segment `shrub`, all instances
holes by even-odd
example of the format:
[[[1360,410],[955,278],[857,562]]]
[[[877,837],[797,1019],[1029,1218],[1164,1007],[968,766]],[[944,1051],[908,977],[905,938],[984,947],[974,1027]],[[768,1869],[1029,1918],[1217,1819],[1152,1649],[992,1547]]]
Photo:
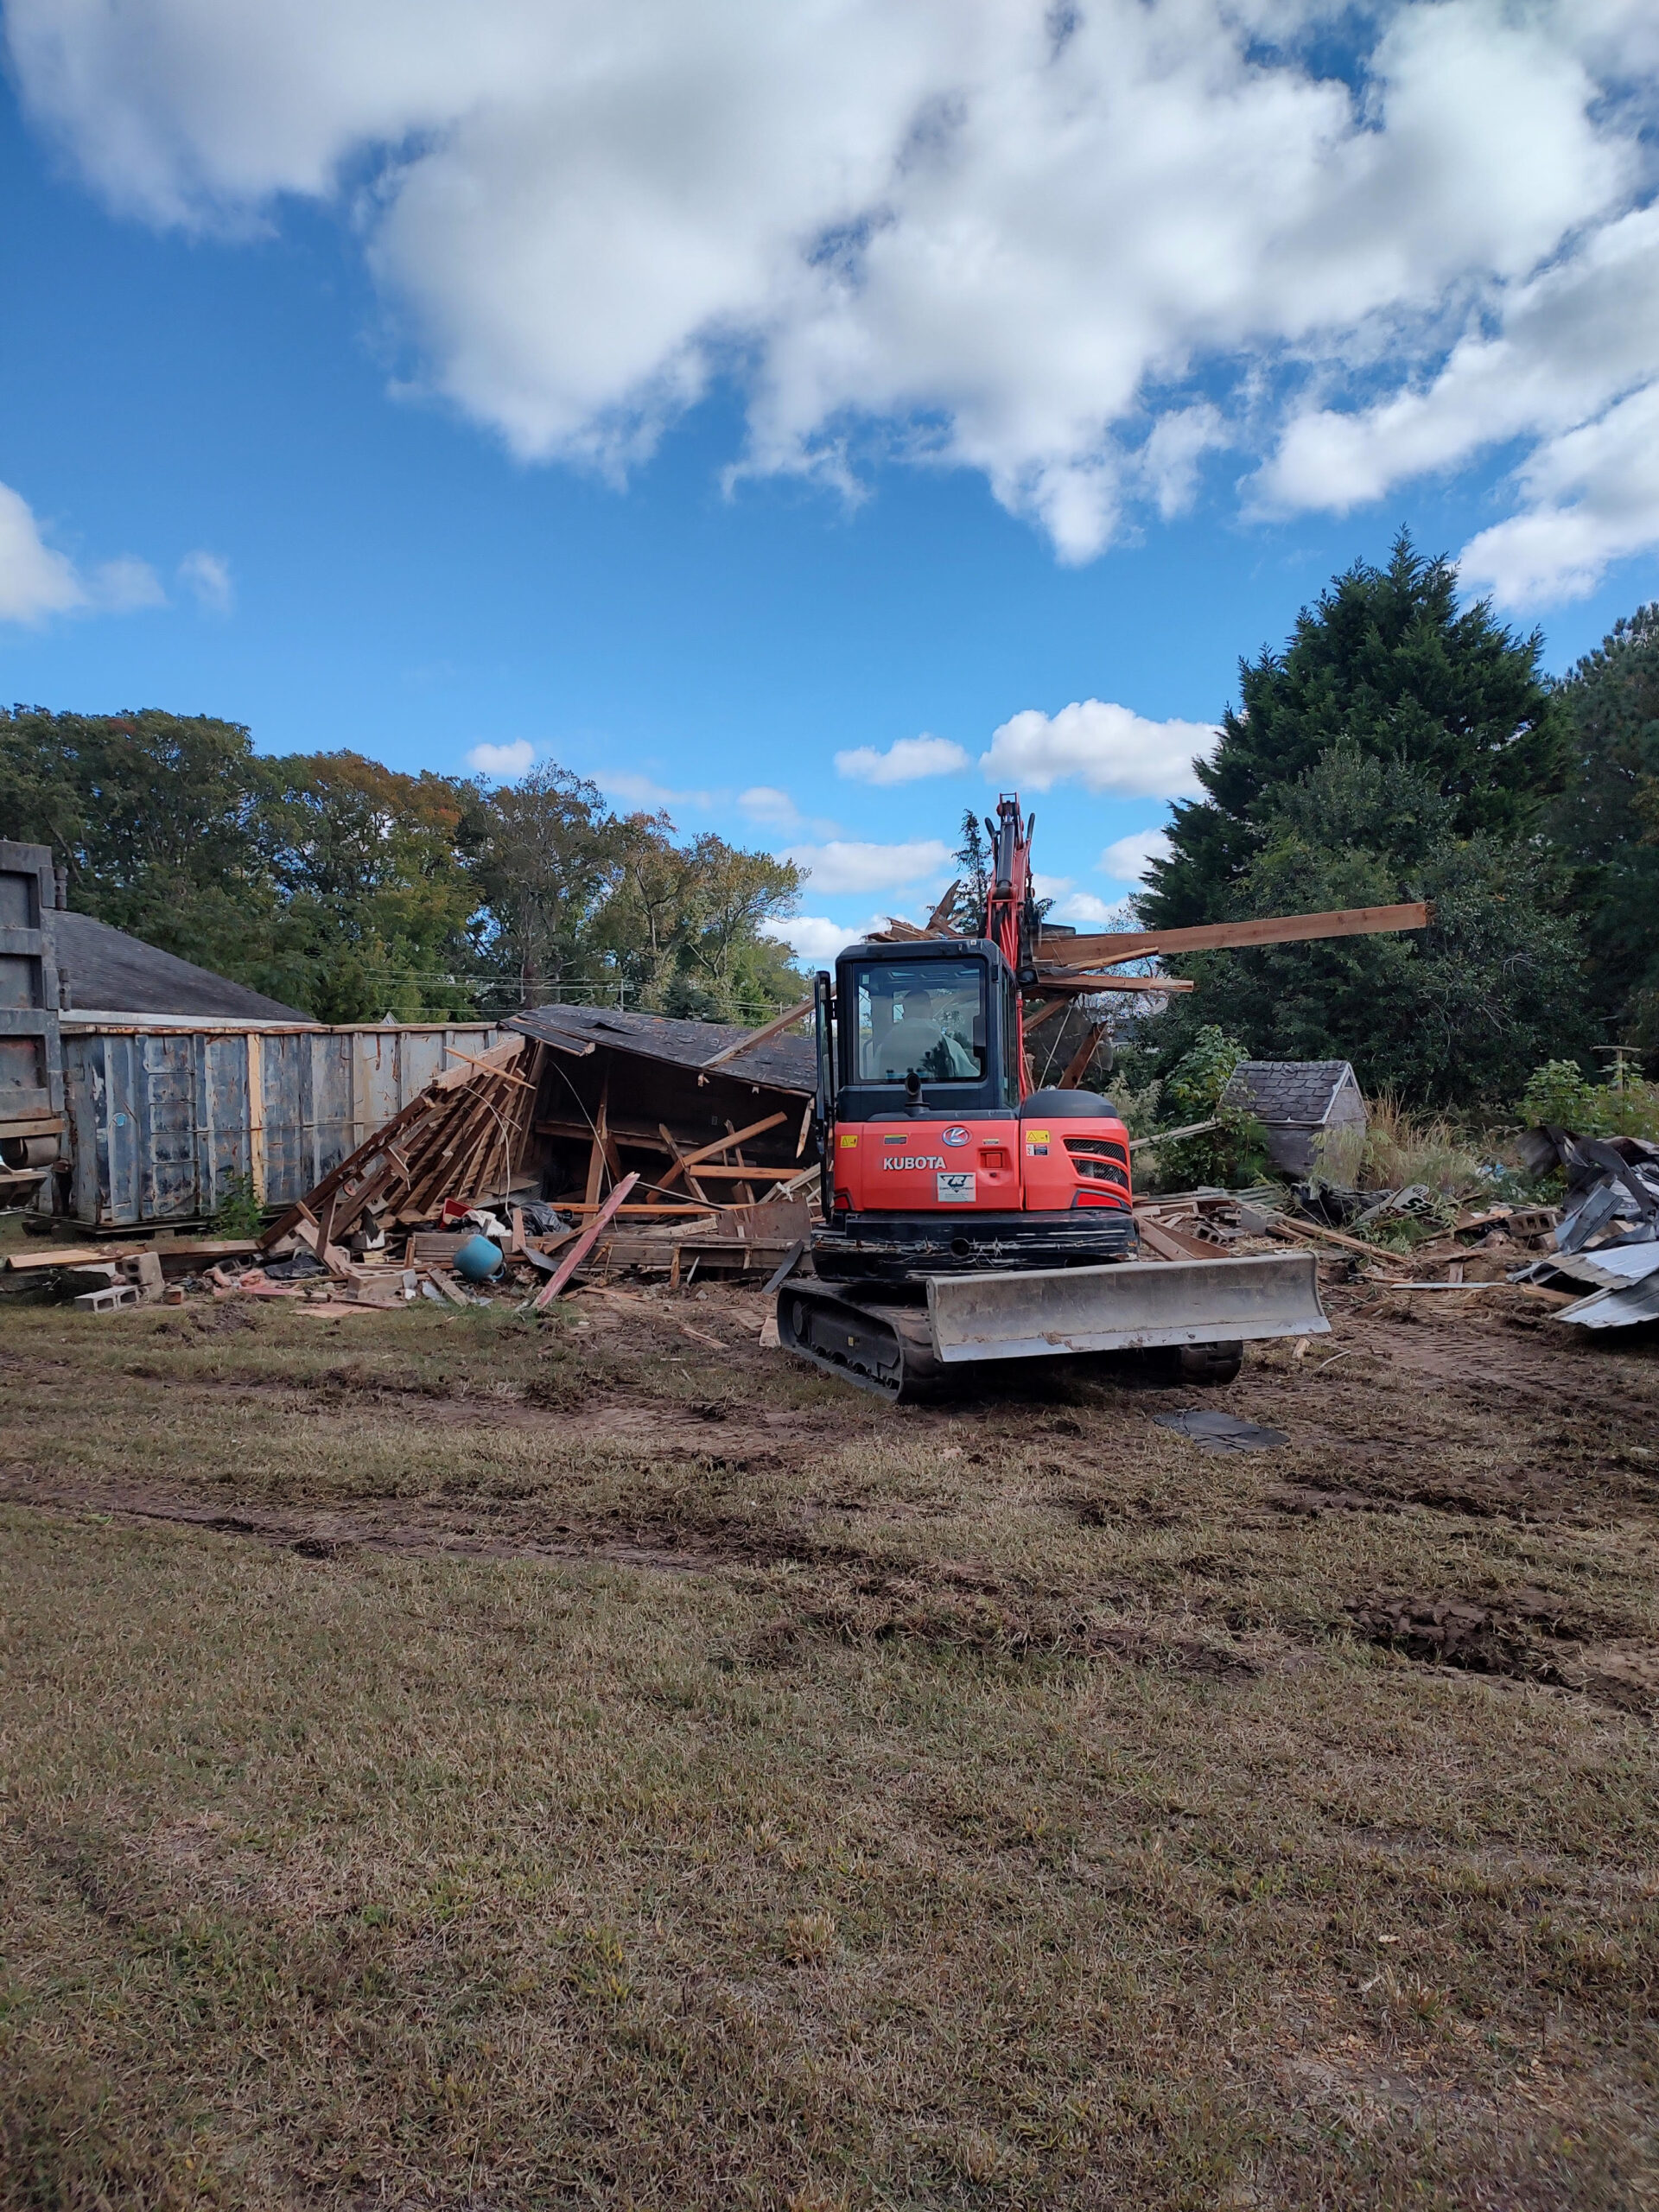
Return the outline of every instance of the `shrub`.
[[[1189,1188],[1196,1185],[1236,1186],[1258,1180],[1267,1169],[1266,1131],[1247,1109],[1222,1104],[1223,1094],[1239,1063],[1249,1057],[1248,1048],[1213,1024],[1205,1026],[1164,1081],[1160,1103],[1166,1122],[1178,1127],[1213,1119],[1220,1125],[1206,1134],[1157,1147],[1156,1176],[1165,1188]]]
[[[1335,1130],[1319,1144],[1315,1179],[1343,1189],[1395,1190],[1422,1183],[1446,1199],[1471,1197],[1489,1190],[1493,1179],[1488,1166],[1456,1123],[1446,1117],[1415,1115],[1392,1095],[1367,1102],[1368,1128]]]
[[[1546,1124],[1587,1136],[1628,1135],[1659,1141],[1659,1087],[1629,1077],[1622,1062],[1610,1082],[1599,1083],[1586,1077],[1576,1061],[1552,1060],[1535,1069],[1520,1102],[1520,1116],[1528,1126]]]

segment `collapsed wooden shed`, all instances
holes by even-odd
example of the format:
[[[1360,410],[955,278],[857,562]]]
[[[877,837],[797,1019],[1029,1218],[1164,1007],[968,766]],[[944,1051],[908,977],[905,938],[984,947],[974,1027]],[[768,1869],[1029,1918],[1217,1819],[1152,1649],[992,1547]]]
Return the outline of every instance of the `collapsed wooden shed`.
[[[639,1207],[676,1203],[754,1204],[816,1163],[812,1124],[814,1058],[810,1038],[609,1009],[556,1004],[512,1017],[505,1027],[541,1044],[528,1137],[542,1197],[568,1205],[594,1205],[628,1171],[639,1173]]]

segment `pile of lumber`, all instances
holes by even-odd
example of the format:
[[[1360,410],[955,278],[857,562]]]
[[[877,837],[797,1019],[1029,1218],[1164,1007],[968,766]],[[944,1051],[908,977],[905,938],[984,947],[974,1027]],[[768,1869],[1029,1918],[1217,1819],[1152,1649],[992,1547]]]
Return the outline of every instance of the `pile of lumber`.
[[[789,1119],[778,1110],[711,1139],[657,1122],[652,1128],[609,1118],[607,1081],[592,1122],[552,1120],[539,1102],[543,1046],[515,1034],[494,1049],[443,1073],[267,1230],[260,1247],[273,1256],[305,1246],[328,1271],[345,1301],[395,1302],[389,1283],[402,1268],[404,1298],[423,1294],[466,1302],[473,1294],[456,1281],[450,1262],[468,1233],[463,1216],[487,1211],[510,1230],[496,1292],[535,1291],[538,1309],[548,1279],[559,1276],[556,1292],[579,1269],[590,1279],[622,1272],[662,1275],[675,1286],[697,1274],[766,1274],[810,1227],[807,1192],[817,1190],[817,1167],[759,1166],[744,1150]],[[584,1187],[553,1201],[560,1226],[545,1231],[525,1227],[531,1209],[512,1202],[541,1180],[530,1162],[535,1141],[579,1135],[588,1153]],[[390,1240],[385,1252],[351,1253],[353,1234],[365,1226]],[[652,1154],[651,1169],[624,1171],[623,1148]]]
[[[535,1098],[536,1083],[516,1065],[524,1057],[525,1039],[514,1035],[480,1057],[451,1053],[460,1065],[438,1075],[416,1098],[384,1124],[270,1227],[258,1241],[269,1251],[310,1222],[323,1246],[343,1243],[367,1211],[397,1227],[412,1228],[436,1217],[447,1200],[465,1198],[474,1203],[505,1196],[512,1186]]]

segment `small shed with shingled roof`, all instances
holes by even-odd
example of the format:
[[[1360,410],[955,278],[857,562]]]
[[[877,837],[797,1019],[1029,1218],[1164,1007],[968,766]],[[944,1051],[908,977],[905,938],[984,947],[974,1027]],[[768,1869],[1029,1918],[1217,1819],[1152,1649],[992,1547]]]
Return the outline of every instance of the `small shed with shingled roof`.
[[[1268,1153],[1274,1164],[1287,1174],[1306,1175],[1315,1166],[1323,1143],[1332,1133],[1346,1128],[1364,1132],[1369,1123],[1364,1101],[1351,1064],[1344,1060],[1274,1062],[1245,1060],[1239,1063],[1222,1096],[1222,1104],[1250,1112],[1266,1129]]]

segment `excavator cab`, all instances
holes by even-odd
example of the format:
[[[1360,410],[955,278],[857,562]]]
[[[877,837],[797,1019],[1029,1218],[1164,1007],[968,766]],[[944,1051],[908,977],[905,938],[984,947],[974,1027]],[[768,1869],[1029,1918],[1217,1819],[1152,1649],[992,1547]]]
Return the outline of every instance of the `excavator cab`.
[[[889,1117],[959,1119],[1015,1115],[1019,1103],[1017,994],[1014,980],[998,949],[986,940],[909,944],[856,944],[837,961],[838,1058],[835,1117],[840,1123],[861,1123]]]
[[[1131,1257],[1135,1248],[1127,1134],[1108,1100],[1076,1090],[1024,1095],[1018,979],[999,945],[988,939],[855,943],[838,959],[833,992],[828,974],[818,978],[820,1118],[825,1230],[814,1242],[815,1268],[827,1280],[897,1282],[932,1272],[1099,1264]]]

